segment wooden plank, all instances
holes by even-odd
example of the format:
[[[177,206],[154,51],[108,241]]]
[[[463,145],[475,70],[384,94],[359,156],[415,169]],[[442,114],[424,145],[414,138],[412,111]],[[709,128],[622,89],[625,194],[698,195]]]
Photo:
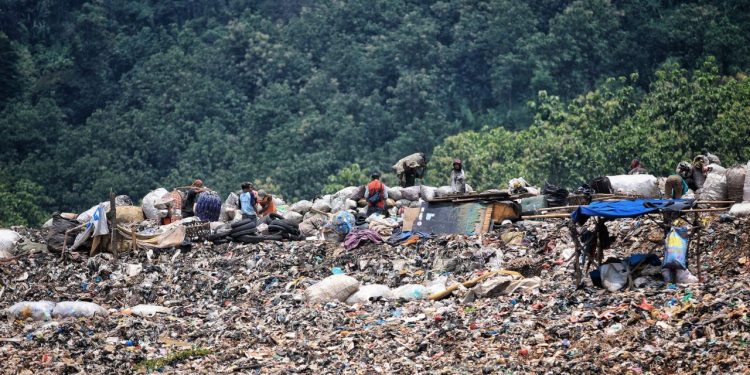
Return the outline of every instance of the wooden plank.
[[[485,208],[485,213],[482,225],[480,230],[479,233],[488,233],[490,229],[490,225],[492,221],[493,209],[491,206]]]
[[[405,231],[411,231],[413,227],[415,221],[419,215],[420,208],[415,208],[409,207],[405,209],[403,215],[403,222],[402,229]]]

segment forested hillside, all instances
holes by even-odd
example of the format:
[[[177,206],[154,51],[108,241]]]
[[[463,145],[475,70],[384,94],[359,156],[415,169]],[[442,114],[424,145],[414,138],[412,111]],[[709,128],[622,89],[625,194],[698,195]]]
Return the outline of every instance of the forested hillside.
[[[750,1],[623,1],[587,0],[487,1],[369,0],[335,1],[218,0],[150,1],[0,0],[0,224],[36,223],[52,210],[81,210],[104,198],[110,189],[139,198],[156,186],[184,186],[197,177],[224,194],[247,179],[288,198],[308,197],[374,169],[385,170],[400,157],[420,150],[434,156],[428,183],[442,184],[438,163],[455,156],[467,159],[470,183],[484,188],[504,184],[509,176],[574,185],[597,173],[624,170],[624,162],[635,154],[662,173],[700,146],[710,148],[730,162],[748,159],[750,88],[742,73],[750,69]]]

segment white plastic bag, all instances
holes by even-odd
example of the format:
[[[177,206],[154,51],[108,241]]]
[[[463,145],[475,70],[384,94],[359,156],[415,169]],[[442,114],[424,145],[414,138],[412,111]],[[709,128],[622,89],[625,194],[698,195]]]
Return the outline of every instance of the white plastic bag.
[[[52,312],[55,307],[55,303],[50,301],[22,301],[24,302],[19,302],[10,307],[6,310],[6,314],[10,317],[20,320],[32,319],[33,320],[50,320],[51,318]]]
[[[750,216],[750,202],[746,202],[744,203],[737,203],[733,205],[732,206],[729,211],[729,215],[730,214],[736,217],[741,217]]]
[[[159,188],[152,191],[146,195],[143,199],[142,206],[144,214],[147,219],[153,220],[157,220],[161,219],[159,210],[156,206],[162,203],[162,197],[170,192],[163,188]]]
[[[613,191],[616,193],[642,196],[648,198],[658,198],[660,195],[657,178],[652,175],[618,175],[616,176],[608,176]]]
[[[123,310],[122,313],[128,315],[135,315],[143,317],[152,317],[158,314],[171,314],[172,309],[167,307],[154,305],[142,305],[137,305],[128,309]]]
[[[727,186],[726,177],[723,172],[710,172],[707,177],[700,195],[700,200],[713,200],[722,201],[727,199]]]
[[[429,295],[425,286],[418,284],[407,284],[399,287],[390,291],[386,296],[387,299],[395,300],[400,299],[408,300],[421,299],[425,298]]]
[[[371,299],[385,296],[391,290],[388,286],[380,284],[370,284],[361,286],[358,291],[347,298],[346,303],[350,304],[361,303],[369,302]]]
[[[436,197],[441,197],[453,194],[452,189],[450,186],[441,186],[436,189],[435,194]]]
[[[104,316],[108,315],[107,310],[94,303],[83,301],[65,301],[57,304],[52,311],[52,316],[61,318],[70,317],[90,317],[95,315]]]
[[[348,297],[357,292],[359,288],[359,281],[349,276],[342,274],[338,274],[336,275],[332,275],[309,287],[305,291],[305,295],[308,302],[314,303],[330,301],[334,300],[342,302],[346,301]]]
[[[17,244],[21,239],[21,236],[16,232],[9,229],[0,229],[0,259],[13,257],[15,248]]]

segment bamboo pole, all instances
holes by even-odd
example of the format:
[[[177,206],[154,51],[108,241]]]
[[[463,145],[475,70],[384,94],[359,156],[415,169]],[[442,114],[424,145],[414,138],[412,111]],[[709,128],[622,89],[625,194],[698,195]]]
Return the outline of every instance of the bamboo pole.
[[[431,300],[438,300],[444,298],[449,295],[454,291],[458,289],[460,285],[462,285],[467,288],[472,287],[490,277],[498,275],[507,275],[511,276],[522,277],[520,273],[514,271],[506,270],[497,270],[488,272],[483,275],[471,280],[461,283],[457,283],[449,287],[442,291],[434,293],[428,297]]]
[[[557,213],[559,214],[551,214],[535,215],[521,216],[521,220],[539,219],[556,218],[570,218],[570,214],[569,213],[565,213],[561,214]]]

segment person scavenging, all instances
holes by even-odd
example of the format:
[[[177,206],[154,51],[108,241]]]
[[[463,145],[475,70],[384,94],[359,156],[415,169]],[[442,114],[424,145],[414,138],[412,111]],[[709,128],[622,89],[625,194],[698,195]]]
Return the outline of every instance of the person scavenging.
[[[194,207],[197,201],[197,198],[200,193],[209,190],[204,187],[204,182],[200,179],[196,179],[187,190],[184,203],[183,202],[181,210],[182,212],[182,217],[185,218],[195,216]]]
[[[380,172],[373,172],[371,175],[371,180],[365,187],[365,193],[364,197],[367,202],[367,207],[366,217],[376,213],[383,214],[385,211],[385,203],[388,198],[387,187],[380,180]]]
[[[466,193],[466,189],[465,174],[463,169],[461,159],[454,159],[453,164],[453,168],[451,172],[450,183],[452,193],[462,194]]]
[[[241,185],[242,191],[239,198],[240,210],[242,214],[242,218],[243,220],[247,219],[257,221],[257,215],[255,209],[255,205],[257,202],[257,196],[252,183],[246,182]]]

